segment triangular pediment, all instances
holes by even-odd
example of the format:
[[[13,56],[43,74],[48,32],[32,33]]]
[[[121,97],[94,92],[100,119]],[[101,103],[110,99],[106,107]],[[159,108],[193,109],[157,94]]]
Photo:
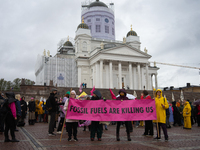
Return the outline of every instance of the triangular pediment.
[[[145,57],[149,57],[149,58],[152,56],[145,53],[130,46],[125,45],[125,46],[116,47],[108,49],[105,49],[100,52],[103,53],[111,54],[120,55],[126,55],[130,56]]]

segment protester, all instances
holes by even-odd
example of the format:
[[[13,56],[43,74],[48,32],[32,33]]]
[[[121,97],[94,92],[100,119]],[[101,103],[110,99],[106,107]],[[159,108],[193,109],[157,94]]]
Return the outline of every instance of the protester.
[[[91,134],[90,135],[91,141],[94,141],[95,135],[96,132],[97,134],[98,141],[101,141],[102,133],[102,128],[103,128],[99,121],[92,121],[91,126]],[[100,91],[96,90],[94,92],[93,90],[93,95],[91,99],[92,100],[98,100],[102,99],[102,95],[101,95]]]
[[[197,111],[196,115],[197,117],[197,122],[199,128],[200,126],[200,105],[196,105]]]
[[[21,121],[24,122],[25,117],[26,119],[27,109],[27,103],[25,102],[25,98],[24,95],[21,99],[20,104],[21,104],[21,108],[22,112],[20,113],[22,113],[21,117]]]
[[[42,116],[44,113],[44,111],[42,107],[43,103],[41,100],[38,105],[38,118],[39,122],[42,122]]]
[[[184,100],[183,99],[184,105],[183,113],[184,121],[184,125],[183,129],[191,129],[191,107],[188,101]]]
[[[180,127],[181,125],[180,113],[177,107],[176,106],[176,102],[174,102],[176,101],[172,102],[173,112],[174,121],[173,126],[176,126],[177,123]],[[179,107],[180,107],[180,106],[179,105]]]
[[[78,124],[78,120],[66,119],[67,128],[68,134],[68,141],[71,141],[72,139],[72,127],[73,129],[73,133],[74,141],[78,141],[77,136],[77,130]],[[69,99],[71,100],[76,98],[76,93],[73,89],[70,93],[70,98],[71,98],[73,99]],[[64,106],[64,110],[67,111],[68,109],[69,100],[66,99],[65,105]]]
[[[35,121],[35,102],[33,97],[32,96],[31,101],[29,101],[28,107],[29,109],[28,108],[29,112],[29,125],[34,125]]]
[[[176,107],[179,108],[181,104],[181,100],[179,99],[176,103]]]
[[[179,116],[181,121],[181,125],[185,124],[184,123],[183,118],[183,111],[184,105],[182,101],[180,104],[180,107],[178,108],[179,112]]]
[[[120,96],[115,99],[117,100],[121,100],[121,101],[125,100],[129,100],[127,96],[126,98],[126,91],[124,89],[120,89],[122,90],[119,90],[119,94]],[[125,121],[126,131],[127,133],[127,137],[128,141],[131,141],[130,134],[129,121]],[[121,122],[122,121],[118,121],[117,124],[116,133],[116,137],[117,141],[120,141],[119,133]]]
[[[169,105],[169,101],[167,101],[169,106],[168,110],[167,108],[166,111],[166,126],[167,128],[171,128],[169,120],[170,116],[170,110],[169,110],[171,106]]]
[[[20,101],[21,97],[20,94],[16,94],[15,96],[16,102],[15,101],[16,106],[17,116],[17,120],[15,120],[15,131],[19,131],[16,129],[16,127],[21,117],[21,106]]]
[[[57,134],[61,134],[61,132],[63,125],[66,112],[65,112],[63,107],[61,106],[59,107],[61,108],[60,115],[60,119],[57,130]],[[63,104],[64,102],[64,105],[66,101],[68,101],[70,93],[70,91],[66,92],[66,93],[62,101]]]
[[[192,104],[192,102],[191,102],[188,100],[187,100],[189,103],[191,107],[191,125],[194,125],[194,108]]]
[[[16,140],[15,135],[15,131],[14,133],[15,127],[15,120],[17,120],[17,116],[15,102],[16,101],[14,93],[6,93],[6,97],[8,98],[7,103],[7,112],[5,118],[5,130],[4,134],[5,138],[4,142],[18,142],[20,141]],[[8,131],[10,130],[10,135],[11,133],[12,140],[9,139]]]
[[[153,124],[152,120],[145,120],[145,131],[143,135],[143,136],[150,135],[148,136],[153,136],[154,135],[153,128]],[[142,99],[151,99],[151,97],[145,89],[142,93],[141,98]]]
[[[48,123],[48,112],[46,108],[46,102],[43,102],[43,106],[44,114],[43,121],[44,123]]]
[[[174,122],[173,116],[172,105],[173,104],[168,103],[169,105],[169,124],[165,124],[167,125],[167,128],[171,128],[171,123]]]
[[[35,102],[35,123],[38,123],[38,118],[39,104],[39,100],[36,99]]]
[[[52,108],[49,110],[50,121],[49,124],[49,131],[48,129],[49,134],[47,135],[51,136],[55,136],[54,132],[53,134],[54,130],[54,126],[55,122],[56,112],[57,103],[55,97],[55,96],[57,93],[57,89],[53,88],[51,91],[49,98],[48,98],[50,102]]]
[[[161,138],[160,126],[161,127],[162,127],[164,133],[165,139],[165,141],[168,141],[168,137],[166,125],[166,109],[170,107],[169,106],[167,102],[167,99],[162,96],[162,90],[158,89],[155,94],[155,102],[156,106],[157,120],[152,121],[158,123],[157,127],[156,125],[157,129],[157,137],[153,139],[155,139],[160,140]]]
[[[2,93],[0,93],[0,110],[1,108],[0,112],[0,131],[1,135],[4,131],[4,117],[2,112],[1,111],[3,111],[2,109],[3,105],[5,102],[5,100],[2,95],[5,95]]]

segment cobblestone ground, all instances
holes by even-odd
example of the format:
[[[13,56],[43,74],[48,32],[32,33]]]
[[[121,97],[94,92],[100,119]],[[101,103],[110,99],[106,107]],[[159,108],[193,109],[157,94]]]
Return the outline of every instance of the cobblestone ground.
[[[16,138],[21,141],[18,143],[4,143],[4,136],[0,134],[0,150],[58,150],[62,150],[66,149],[71,150],[91,150],[89,149],[96,150],[134,150],[132,149],[139,150],[175,150],[179,149],[182,150],[193,149],[200,150],[200,129],[195,123],[191,130],[186,130],[181,127],[173,127],[170,129],[168,129],[169,141],[167,142],[164,141],[163,133],[161,133],[162,136],[160,141],[154,140],[153,141],[153,137],[146,137],[142,135],[144,131],[144,127],[134,128],[131,134],[132,141],[127,141],[127,137],[125,131],[125,127],[120,128],[120,141],[116,141],[115,131],[116,127],[115,125],[108,126],[108,130],[103,130],[102,141],[97,141],[97,139],[94,141],[90,141],[90,135],[89,131],[83,131],[83,128],[78,128],[78,141],[74,141],[68,142],[68,137],[65,129],[64,131],[62,140],[60,143],[60,135],[56,135],[55,137],[49,137],[47,132],[48,130],[48,123],[36,123],[33,127],[26,124],[25,127],[19,128],[19,132],[16,132]],[[154,128],[154,134],[156,133],[155,126]]]

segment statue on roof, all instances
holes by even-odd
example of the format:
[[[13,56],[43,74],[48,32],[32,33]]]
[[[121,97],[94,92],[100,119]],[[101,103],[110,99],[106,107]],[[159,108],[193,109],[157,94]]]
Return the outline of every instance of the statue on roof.
[[[46,56],[46,50],[44,49],[43,55]]]
[[[48,49],[47,53],[47,56],[50,57],[50,51]]]

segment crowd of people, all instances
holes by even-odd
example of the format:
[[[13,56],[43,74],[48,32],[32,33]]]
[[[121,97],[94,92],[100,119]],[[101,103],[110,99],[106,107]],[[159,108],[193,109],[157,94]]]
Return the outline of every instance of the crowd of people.
[[[80,124],[83,123],[84,129],[83,131],[86,131],[86,126],[90,127],[89,128],[91,141],[94,141],[96,132],[97,134],[97,140],[101,141],[102,138],[103,128],[104,125],[99,121],[86,121],[74,120],[65,118],[68,107],[69,102],[69,98],[77,98],[76,91],[72,90],[71,91],[67,91],[65,95],[61,98],[56,97],[57,89],[53,88],[50,95],[46,101],[42,100],[36,100],[33,96],[27,103],[24,96],[22,98],[20,94],[8,93],[1,93],[0,98],[0,133],[3,134],[4,132],[5,142],[19,142],[15,136],[15,132],[18,132],[17,127],[21,127],[25,125],[25,120],[27,115],[29,125],[33,125],[36,123],[42,123],[40,122],[48,123],[48,136],[55,136],[54,130],[57,124],[57,134],[63,134],[63,127],[65,127],[68,134],[68,141],[72,141],[72,135],[74,141],[78,141],[78,135],[77,128],[81,126]],[[166,142],[169,139],[167,131],[172,126],[183,126],[183,129],[191,129],[193,124],[197,123],[198,127],[200,127],[200,106],[198,105],[194,106],[189,100],[185,100],[176,102],[174,100],[171,104],[162,94],[162,90],[157,89],[154,95],[156,97],[151,97],[145,89],[141,94],[141,98],[137,98],[143,100],[150,99],[155,99],[156,111],[157,116],[157,120],[133,121],[123,121],[111,122],[109,123],[116,126],[116,140],[120,142],[120,126],[125,125],[126,129],[127,136],[127,140],[131,142],[131,137],[130,135],[133,130],[133,123],[137,128],[139,124],[143,126],[145,122],[145,128],[143,136],[154,136],[154,126],[156,126],[157,134],[154,139],[159,140],[161,139],[161,128],[162,128]],[[93,95],[84,97],[85,100],[99,100],[103,98],[99,90],[93,91]],[[119,96],[115,99],[120,101],[129,100],[125,89],[119,90]],[[12,139],[10,140],[8,133],[9,129]],[[108,130],[106,122],[105,129]]]

